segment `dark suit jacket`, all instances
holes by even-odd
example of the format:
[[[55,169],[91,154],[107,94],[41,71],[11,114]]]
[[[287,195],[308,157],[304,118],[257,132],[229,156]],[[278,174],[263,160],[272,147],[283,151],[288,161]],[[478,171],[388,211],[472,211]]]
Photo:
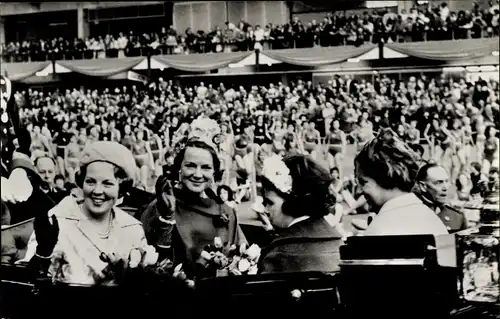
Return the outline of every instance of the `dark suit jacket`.
[[[466,216],[459,210],[448,205],[445,205],[438,214],[438,216],[443,222],[450,233],[452,233],[467,229],[468,228]]]
[[[324,218],[316,219],[310,219],[299,222],[284,230],[266,247],[262,251],[259,266],[260,273],[297,272],[314,271],[331,272],[338,271],[340,258],[339,247],[343,244],[342,235],[335,229],[330,226]]]

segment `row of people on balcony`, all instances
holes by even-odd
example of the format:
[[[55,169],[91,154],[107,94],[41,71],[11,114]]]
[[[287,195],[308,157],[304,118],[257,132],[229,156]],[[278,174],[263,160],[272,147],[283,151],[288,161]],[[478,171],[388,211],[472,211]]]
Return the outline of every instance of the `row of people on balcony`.
[[[388,11],[375,12],[348,16],[341,12],[329,14],[320,22],[313,20],[304,24],[296,15],[288,24],[280,25],[270,23],[263,27],[259,25],[253,26],[243,20],[236,24],[226,22],[225,29],[218,26],[209,32],[189,28],[182,34],[171,26],[158,32],[138,34],[133,31],[121,32],[117,35],[107,35],[71,40],[61,38],[31,40],[27,39],[21,42],[11,42],[2,46],[2,55],[5,62],[38,61],[54,59],[82,59],[133,56],[152,54],[176,54],[243,51],[258,49],[308,48],[318,46],[359,45],[369,42],[377,43],[406,42],[476,38],[498,36],[499,32],[498,20],[500,16],[498,6],[492,6],[487,10],[480,10],[475,4],[471,11],[451,12],[445,3],[435,8],[429,7],[425,10],[414,8],[407,12],[403,9],[399,15]]]

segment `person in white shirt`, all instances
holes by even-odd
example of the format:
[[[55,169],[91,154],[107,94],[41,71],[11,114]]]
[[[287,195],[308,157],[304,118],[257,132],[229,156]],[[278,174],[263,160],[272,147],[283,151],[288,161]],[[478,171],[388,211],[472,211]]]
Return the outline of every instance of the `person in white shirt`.
[[[256,30],[254,32],[255,42],[254,49],[257,50],[261,50],[262,48],[262,42],[264,39],[264,30],[259,26],[261,25],[257,25],[256,28]]]
[[[196,91],[198,98],[204,100],[208,92],[208,90],[206,86],[205,86],[203,82],[200,82],[200,84],[197,88]]]
[[[355,174],[362,191],[373,212],[378,213],[362,235],[366,236],[401,235],[411,235],[424,234],[443,235],[449,232],[436,214],[411,192],[418,169],[419,155],[412,150],[409,146],[397,137],[396,133],[389,129],[383,129],[376,138],[368,142],[358,154],[355,159]]]
[[[128,42],[128,39],[121,33],[119,34],[118,43],[118,48],[119,50],[118,57],[121,58],[125,57],[125,50],[127,46]]]

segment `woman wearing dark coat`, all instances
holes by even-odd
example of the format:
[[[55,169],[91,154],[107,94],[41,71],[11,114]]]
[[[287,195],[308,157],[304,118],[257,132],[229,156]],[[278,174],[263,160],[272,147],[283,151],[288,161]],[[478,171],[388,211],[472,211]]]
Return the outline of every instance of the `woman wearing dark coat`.
[[[343,243],[343,235],[334,225],[330,225],[324,217],[329,214],[329,207],[335,203],[328,190],[331,180],[329,172],[307,155],[293,155],[282,160],[278,155],[264,160],[263,177],[263,202],[269,215],[271,222],[277,231],[277,236],[267,247],[263,248],[260,259],[259,269],[260,273],[278,273],[311,271],[334,272],[339,270],[339,248]]]
[[[207,245],[213,244],[215,238],[219,237],[228,249],[232,244],[239,245],[246,242],[245,237],[238,224],[236,212],[222,201],[214,192],[211,187],[220,176],[220,163],[214,142],[215,138],[220,130],[214,121],[205,119],[194,121],[191,125],[187,143],[183,146],[175,158],[172,171],[174,176],[165,177],[157,183],[156,198],[146,209],[141,218],[148,242],[173,259],[174,264],[182,263],[187,275],[201,275],[195,271],[195,267],[201,253]],[[169,177],[177,185],[172,186],[169,181]]]

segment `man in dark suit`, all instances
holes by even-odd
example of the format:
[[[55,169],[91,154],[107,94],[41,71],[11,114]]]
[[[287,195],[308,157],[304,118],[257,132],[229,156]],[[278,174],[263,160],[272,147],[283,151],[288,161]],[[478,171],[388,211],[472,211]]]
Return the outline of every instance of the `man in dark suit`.
[[[415,185],[413,192],[430,208],[435,211],[438,216],[442,221],[450,233],[457,232],[468,228],[467,219],[461,211],[453,207],[448,204],[449,198],[449,190],[450,186],[448,173],[443,167],[437,164],[431,163],[421,167],[417,175]]]

